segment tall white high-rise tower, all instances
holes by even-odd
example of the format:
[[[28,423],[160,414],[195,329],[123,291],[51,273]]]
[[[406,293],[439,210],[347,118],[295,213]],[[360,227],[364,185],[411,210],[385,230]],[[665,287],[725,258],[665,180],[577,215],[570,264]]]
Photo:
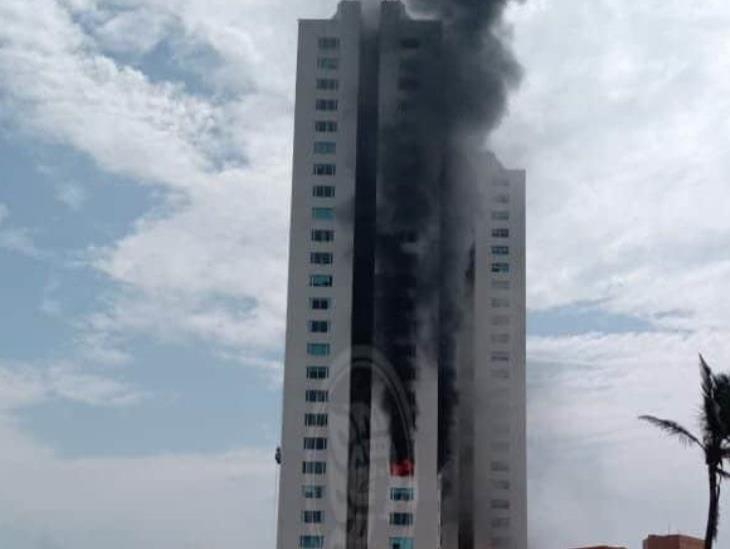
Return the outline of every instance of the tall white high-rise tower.
[[[492,155],[459,147],[447,137],[439,112],[441,68],[450,61],[442,56],[440,22],[411,19],[399,1],[382,2],[377,17],[363,14],[360,2],[342,1],[333,20],[302,20],[299,35],[280,489],[277,548],[408,549],[526,549],[525,378],[525,173],[503,169]]]

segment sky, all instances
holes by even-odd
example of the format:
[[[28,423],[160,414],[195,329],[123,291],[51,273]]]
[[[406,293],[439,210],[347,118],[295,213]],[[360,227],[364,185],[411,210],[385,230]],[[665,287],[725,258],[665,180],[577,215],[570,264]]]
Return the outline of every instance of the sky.
[[[335,0],[1,0],[0,11],[0,393],[0,546],[16,549],[274,548],[276,485],[273,452],[279,437],[297,18],[331,17]],[[730,357],[730,203],[726,173],[730,163],[730,5],[724,0],[693,2],[674,0],[529,0],[511,5],[503,31],[524,68],[523,82],[510,99],[509,112],[488,142],[506,166],[527,169],[529,527],[531,549],[558,549],[601,542],[637,549],[647,533],[703,533],[706,496],[702,457],[635,420],[642,412],[671,417],[695,429],[699,402],[698,352],[718,371],[727,370]],[[721,519],[719,547],[730,539]]]

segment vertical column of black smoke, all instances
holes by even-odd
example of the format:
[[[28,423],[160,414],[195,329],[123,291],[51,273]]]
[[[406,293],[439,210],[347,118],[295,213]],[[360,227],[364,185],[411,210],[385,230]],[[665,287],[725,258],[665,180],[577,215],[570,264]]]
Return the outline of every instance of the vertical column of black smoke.
[[[509,0],[408,0],[413,12],[429,16],[442,24],[440,80],[436,86],[425,82],[418,95],[416,111],[421,118],[405,128],[396,121],[381,121],[378,196],[376,264],[376,343],[394,364],[399,383],[409,395],[418,373],[413,362],[413,344],[423,347],[423,335],[438,333],[439,379],[439,471],[449,459],[454,405],[457,399],[454,349],[460,325],[461,309],[468,294],[469,251],[472,245],[472,227],[480,202],[479,179],[461,182],[459,162],[478,153],[488,132],[498,123],[504,112],[509,88],[519,80],[520,67],[498,36],[503,12]],[[389,417],[395,461],[407,457],[417,417],[404,423],[394,393],[385,395],[384,408]],[[431,132],[444,134],[443,154],[446,166],[438,186],[430,184],[426,173],[432,151],[425,145]],[[421,244],[420,253],[415,255],[403,244],[411,233]],[[435,330],[432,309],[433,300],[440,300],[440,326]],[[420,135],[415,141],[407,139],[414,131]],[[449,219],[444,222],[442,211],[447,207]],[[442,258],[437,249],[437,242],[441,242]],[[386,3],[387,9],[394,9],[393,3]],[[442,265],[433,265],[436,257]]]
[[[439,471],[451,459],[452,443],[459,437],[459,484],[467,489],[458,496],[459,548],[473,548],[473,502],[460,500],[469,498],[473,480],[473,447],[473,410],[461,410],[462,422],[456,435],[453,431],[455,405],[457,398],[457,373],[473,376],[473,364],[463,365],[460,373],[454,358],[454,352],[462,325],[471,323],[473,301],[474,265],[474,221],[478,215],[483,215],[481,186],[489,177],[472,169],[480,164],[479,157],[488,134],[500,121],[506,110],[508,91],[519,82],[521,70],[512,53],[505,45],[500,35],[503,31],[503,13],[510,0],[407,0],[411,10],[439,19],[443,26],[443,57],[448,60],[443,66],[441,91],[444,95],[442,110],[446,140],[444,178],[442,182],[442,229],[441,312],[439,375]],[[468,388],[473,380],[463,379],[458,382]],[[461,354],[473,360],[468,351]]]
[[[473,180],[451,179],[454,174],[471,173],[467,166],[463,170],[457,165],[463,158],[467,162],[479,153],[489,132],[499,123],[506,110],[508,91],[519,82],[521,68],[501,38],[503,13],[510,0],[407,0],[414,12],[428,15],[441,21],[443,28],[443,57],[449,61],[443,64],[442,83],[444,129],[447,137],[446,156],[448,167],[443,185],[443,202],[459,220],[446,225],[447,233],[442,235],[442,242],[451,249],[451,255],[457,250],[462,255],[451,264],[458,265],[462,272],[456,276],[442,276],[442,281],[446,286],[441,295],[454,300],[441,306],[448,312],[441,328],[442,345],[447,348],[452,346],[460,324],[459,304],[470,291],[465,285],[470,283],[468,272],[471,267],[471,232],[475,216],[480,214],[481,194],[479,187],[488,174],[477,174]],[[443,418],[439,425],[440,467],[448,460],[453,409],[456,396],[454,363],[445,359],[440,365],[440,411]],[[449,287],[453,283],[462,284],[461,288]]]
[[[393,115],[380,121],[376,245],[376,345],[392,365],[393,383],[384,391],[382,405],[389,420],[391,464],[411,469],[413,464],[413,433],[416,428],[417,403],[413,386],[419,377],[419,368],[426,363],[437,364],[438,305],[439,179],[439,111],[434,91],[438,86],[433,77],[438,72],[433,65],[438,59],[438,25],[431,22],[412,23],[406,20],[403,6],[392,2],[383,4],[381,22],[381,59],[388,59],[391,72],[397,67],[397,79],[388,78],[389,94],[397,94],[396,105],[381,105],[381,112],[386,109]],[[413,38],[408,35],[408,28],[413,28],[421,44],[404,54],[402,42]]]
[[[374,253],[378,109],[378,36],[374,25],[367,24],[362,28],[359,82],[356,184],[354,215],[352,334],[352,361],[350,385],[350,406],[351,410],[348,461],[347,549],[367,549],[370,459],[373,339],[374,323]]]

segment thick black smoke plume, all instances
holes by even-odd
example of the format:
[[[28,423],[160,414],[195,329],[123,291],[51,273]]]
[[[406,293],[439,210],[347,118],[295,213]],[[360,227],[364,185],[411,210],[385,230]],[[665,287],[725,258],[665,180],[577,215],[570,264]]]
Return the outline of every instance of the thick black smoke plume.
[[[444,69],[443,87],[445,101],[443,107],[450,137],[460,140],[466,137],[483,138],[499,123],[506,110],[509,91],[519,83],[522,71],[514,55],[505,42],[504,11],[511,0],[406,0],[413,13],[423,14],[440,21],[443,26]]]
[[[455,355],[465,299],[469,294],[473,221],[480,212],[480,178],[465,179],[454,175],[466,172],[461,166],[480,151],[489,132],[499,123],[505,112],[509,90],[520,80],[521,68],[504,41],[503,14],[509,0],[408,0],[407,5],[413,14],[432,21],[441,38],[438,52],[423,52],[409,64],[401,61],[399,79],[408,79],[411,69],[418,84],[410,99],[391,121],[380,120],[378,164],[382,182],[378,185],[375,265],[376,269],[375,343],[393,363],[403,394],[410,395],[426,364],[438,365],[439,403],[439,470],[449,460],[451,441],[450,432],[457,400]],[[386,392],[383,405],[390,421],[392,443],[391,462],[400,463],[411,461],[413,430],[417,428],[417,411],[413,403],[408,421],[403,422],[402,407],[393,394]],[[395,2],[384,2],[382,10],[400,10]]]

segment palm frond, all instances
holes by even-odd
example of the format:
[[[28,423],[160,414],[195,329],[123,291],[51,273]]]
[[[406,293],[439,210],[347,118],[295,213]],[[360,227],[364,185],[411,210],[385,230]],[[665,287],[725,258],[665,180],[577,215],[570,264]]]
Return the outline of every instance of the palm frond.
[[[717,446],[725,435],[725,430],[720,415],[720,409],[717,399],[717,380],[715,376],[702,355],[699,355],[702,384],[701,382],[703,400],[701,420],[703,431],[703,438],[708,446]]]
[[[670,435],[676,436],[684,445],[689,446],[695,444],[704,450],[704,446],[696,436],[695,436],[688,430],[679,424],[673,421],[659,418],[649,415],[643,415],[638,418],[655,426]]]
[[[718,414],[723,430],[723,439],[727,439],[730,438],[730,377],[726,374],[715,374],[715,381],[716,386],[715,399],[719,410]]]

